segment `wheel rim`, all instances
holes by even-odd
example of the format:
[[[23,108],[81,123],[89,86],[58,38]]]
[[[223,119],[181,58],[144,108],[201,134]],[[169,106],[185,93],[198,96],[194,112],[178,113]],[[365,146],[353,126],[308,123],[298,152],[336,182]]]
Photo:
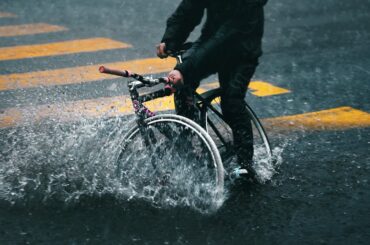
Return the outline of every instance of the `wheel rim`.
[[[117,175],[125,186],[130,186],[132,189],[132,195],[147,199],[162,204],[163,198],[168,200],[167,204],[174,203],[180,199],[184,202],[196,206],[196,208],[203,209],[208,205],[208,208],[218,206],[223,192],[223,169],[221,161],[217,159],[220,155],[214,154],[214,148],[217,150],[216,146],[212,146],[204,130],[198,125],[191,121],[192,124],[189,127],[189,121],[175,115],[165,116],[162,115],[147,119],[148,130],[153,130],[153,134],[157,137],[157,142],[150,147],[153,147],[150,154],[155,154],[147,158],[156,162],[149,164],[145,158],[140,158],[140,147],[144,148],[145,140],[139,139],[141,135],[138,127],[129,131],[123,144],[124,149],[118,158],[119,162]],[[184,127],[191,131],[192,149],[189,145],[181,145],[181,141],[185,138],[178,138],[184,133],[179,131],[171,135],[161,138],[157,135],[164,134],[159,130],[161,124],[170,125],[171,129]],[[170,176],[171,186],[161,185],[160,181],[156,180],[156,174],[170,172]],[[137,152],[130,154],[125,154],[133,148],[132,147],[136,148]],[[178,142],[171,146],[171,141]],[[178,137],[177,140],[170,137]],[[192,152],[184,152],[185,149]],[[204,148],[208,149],[206,151],[202,150]],[[210,172],[210,167],[214,169]],[[163,193],[166,191],[171,193]],[[186,200],[190,195],[190,199]]]

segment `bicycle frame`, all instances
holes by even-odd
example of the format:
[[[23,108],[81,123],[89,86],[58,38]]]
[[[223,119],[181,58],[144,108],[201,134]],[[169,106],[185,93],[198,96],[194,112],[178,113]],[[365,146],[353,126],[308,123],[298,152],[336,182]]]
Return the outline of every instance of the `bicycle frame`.
[[[120,76],[128,78],[133,78],[136,80],[128,82],[127,86],[128,85],[130,96],[135,114],[136,114],[138,122],[141,126],[143,124],[145,119],[155,116],[156,114],[147,108],[143,103],[149,101],[159,98],[171,95],[175,90],[166,78],[159,78],[155,79],[148,77],[144,77],[138,74],[129,72],[130,71],[124,70],[125,71],[114,70],[101,66],[98,70],[103,73]],[[160,84],[164,84],[164,88],[159,90],[155,91],[142,95],[139,94],[138,89],[145,87],[152,87]]]
[[[141,122],[147,118],[151,117],[156,115],[156,114],[147,108],[143,103],[160,97],[167,96],[167,95],[160,96],[163,94],[158,94],[163,92],[163,90],[156,91],[149,94],[141,95],[139,95],[138,88],[145,86],[142,82],[138,81],[133,81],[128,83],[129,93],[130,91],[130,96],[134,110],[135,114],[136,114],[139,121],[140,122]]]

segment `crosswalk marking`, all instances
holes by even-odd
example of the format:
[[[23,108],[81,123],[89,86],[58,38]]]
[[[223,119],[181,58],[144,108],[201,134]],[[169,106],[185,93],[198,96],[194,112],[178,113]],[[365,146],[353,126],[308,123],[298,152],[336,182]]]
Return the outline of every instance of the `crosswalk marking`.
[[[53,105],[44,105],[35,107],[15,108],[6,109],[5,111],[0,112],[0,128],[8,127],[26,123],[32,123],[49,118],[59,121],[69,121],[77,120],[82,117],[87,118],[93,118],[110,117],[131,114],[133,111],[129,96],[118,96],[114,97],[87,100],[68,102],[62,105],[57,104]],[[269,131],[278,131],[285,130],[289,131],[300,130],[329,130],[370,127],[370,114],[350,107],[340,107],[331,109],[295,115],[264,119],[263,122]],[[146,103],[149,109],[156,111],[174,110],[173,97],[166,97]],[[206,91],[203,87],[198,92]]]
[[[35,123],[47,119],[52,119],[60,121],[70,121],[77,120],[81,118],[96,118],[120,116],[131,114],[134,112],[131,101],[129,96],[117,96],[115,97],[105,97],[101,98],[68,102],[64,104],[43,105],[34,107],[12,108],[6,110],[0,113],[0,128],[3,128],[20,125],[27,123]],[[172,96],[168,96],[166,97],[144,103],[151,111],[158,111],[175,110],[174,102]],[[206,90],[203,88],[199,88],[197,92],[201,93]]]
[[[70,54],[77,53],[89,52],[93,52],[101,50],[105,50],[123,48],[128,48],[132,46],[128,44],[105,38],[92,38],[90,39],[76,40],[60,42],[43,44],[6,47],[0,48],[0,60],[10,60],[39,57]]]
[[[264,97],[269,96],[289,93],[292,92],[288,90],[280,87],[278,87],[267,82],[261,81],[251,81],[249,85],[249,88],[252,94],[260,97]],[[219,87],[219,82],[212,82],[204,85],[208,88],[215,88]]]
[[[0,26],[0,37],[8,37],[25,35],[29,35],[45,33],[54,32],[65,31],[68,29],[66,28],[61,26],[45,24],[46,23],[38,23],[34,24],[15,25],[5,26]]]
[[[277,95],[281,94],[290,93],[290,91],[286,89],[278,87],[269,83],[262,81],[252,81],[249,86],[249,87],[252,91],[252,95],[253,94],[257,96],[262,97]]]
[[[370,113],[364,112],[360,110],[355,109],[351,107],[340,107],[337,108],[301,114],[295,115],[278,117],[265,120],[264,122],[271,127],[281,130],[327,130],[344,129],[364,127],[370,127]]]
[[[0,12],[0,18],[13,18],[17,16],[11,13],[4,12]]]
[[[111,117],[119,115],[125,115],[133,113],[131,102],[129,96],[119,96],[113,97],[78,101],[74,102],[69,102],[63,105],[43,105],[35,107],[29,107],[17,109],[15,108],[7,109],[0,114],[0,128],[4,128],[14,126],[30,123],[36,123],[42,120],[48,119],[52,119],[60,121],[70,121],[77,120],[81,118],[92,118]],[[160,106],[161,110],[174,108],[173,99],[168,97],[158,102],[163,106]],[[145,104],[153,111],[159,108],[158,103],[153,101]]]
[[[103,65],[115,69],[126,69],[134,71],[141,74],[152,74],[170,71],[175,65],[175,59],[170,59],[162,60],[158,58],[149,58],[145,59],[142,59],[124,62],[118,62],[106,64],[102,64],[61,69],[24,73],[4,75],[0,75],[0,91],[24,88],[28,88],[42,86],[62,85],[69,84],[82,83],[106,79],[113,79],[117,78],[116,76],[101,74],[98,71],[99,66]]]

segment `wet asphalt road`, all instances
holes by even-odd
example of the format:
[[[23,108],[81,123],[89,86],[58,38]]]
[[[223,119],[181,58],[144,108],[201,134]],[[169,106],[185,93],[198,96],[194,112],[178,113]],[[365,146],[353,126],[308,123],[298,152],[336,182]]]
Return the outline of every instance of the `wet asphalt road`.
[[[0,192],[0,244],[102,244],[313,244],[367,244],[370,239],[370,155],[370,127],[359,125],[353,128],[339,127],[335,129],[292,131],[276,134],[270,129],[273,145],[282,149],[282,161],[277,173],[269,183],[246,187],[234,186],[228,199],[217,213],[210,215],[203,215],[192,210],[178,207],[167,209],[156,208],[146,202],[117,200],[113,195],[87,195],[71,205],[58,200],[42,201],[44,196],[34,198],[35,193],[26,191],[13,203],[9,201],[9,193]],[[266,7],[266,28],[264,42],[264,53],[255,77],[292,91],[286,94],[264,97],[248,95],[248,100],[261,118],[266,118],[305,113],[347,106],[369,113],[370,109],[370,47],[370,1],[358,0],[351,1],[339,0],[300,2],[290,0],[271,1]],[[114,0],[110,1],[50,1],[2,0],[0,4],[0,11],[16,14],[18,18],[0,18],[0,26],[30,23],[46,23],[68,27],[68,32],[6,37],[0,37],[0,46],[4,47],[62,41],[95,37],[104,37],[132,44],[133,48],[121,50],[111,50],[38,58],[0,61],[0,74],[5,75],[154,57],[154,47],[164,31],[165,20],[176,7],[179,1]],[[127,92],[125,86],[120,85],[114,90],[106,90],[119,80],[110,80],[48,87],[0,91],[0,110],[16,107],[34,106],[96,98],[117,96]],[[1,145],[4,150],[15,144],[20,154],[27,153],[21,160],[30,163],[37,152],[22,148],[22,141],[29,137],[34,137],[36,146],[43,144],[38,140],[39,124],[20,130],[14,127],[0,129]],[[1,172],[3,178],[5,167],[16,163],[9,160],[2,150]],[[58,138],[59,131],[52,129],[49,138]],[[41,153],[53,150],[43,146],[35,149]],[[5,179],[0,177],[0,186],[5,186]]]

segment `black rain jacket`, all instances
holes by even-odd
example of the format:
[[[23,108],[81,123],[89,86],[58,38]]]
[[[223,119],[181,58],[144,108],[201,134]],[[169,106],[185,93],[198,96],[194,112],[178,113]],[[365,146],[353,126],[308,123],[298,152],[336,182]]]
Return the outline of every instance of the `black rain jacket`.
[[[205,11],[207,16],[206,21],[202,29],[202,33],[200,39],[206,43],[202,47],[202,52],[197,52],[191,55],[183,64],[177,65],[175,69],[180,70],[186,79],[187,74],[203,68],[195,65],[202,64],[212,57],[212,59],[222,58],[222,55],[214,55],[223,52],[231,52],[231,56],[239,57],[243,57],[247,59],[254,59],[258,57],[262,54],[261,47],[261,41],[263,33],[264,20],[263,7],[268,0],[183,0],[175,11],[167,21],[167,28],[161,41],[165,43],[168,50],[177,50],[186,40],[193,30],[201,21]]]

